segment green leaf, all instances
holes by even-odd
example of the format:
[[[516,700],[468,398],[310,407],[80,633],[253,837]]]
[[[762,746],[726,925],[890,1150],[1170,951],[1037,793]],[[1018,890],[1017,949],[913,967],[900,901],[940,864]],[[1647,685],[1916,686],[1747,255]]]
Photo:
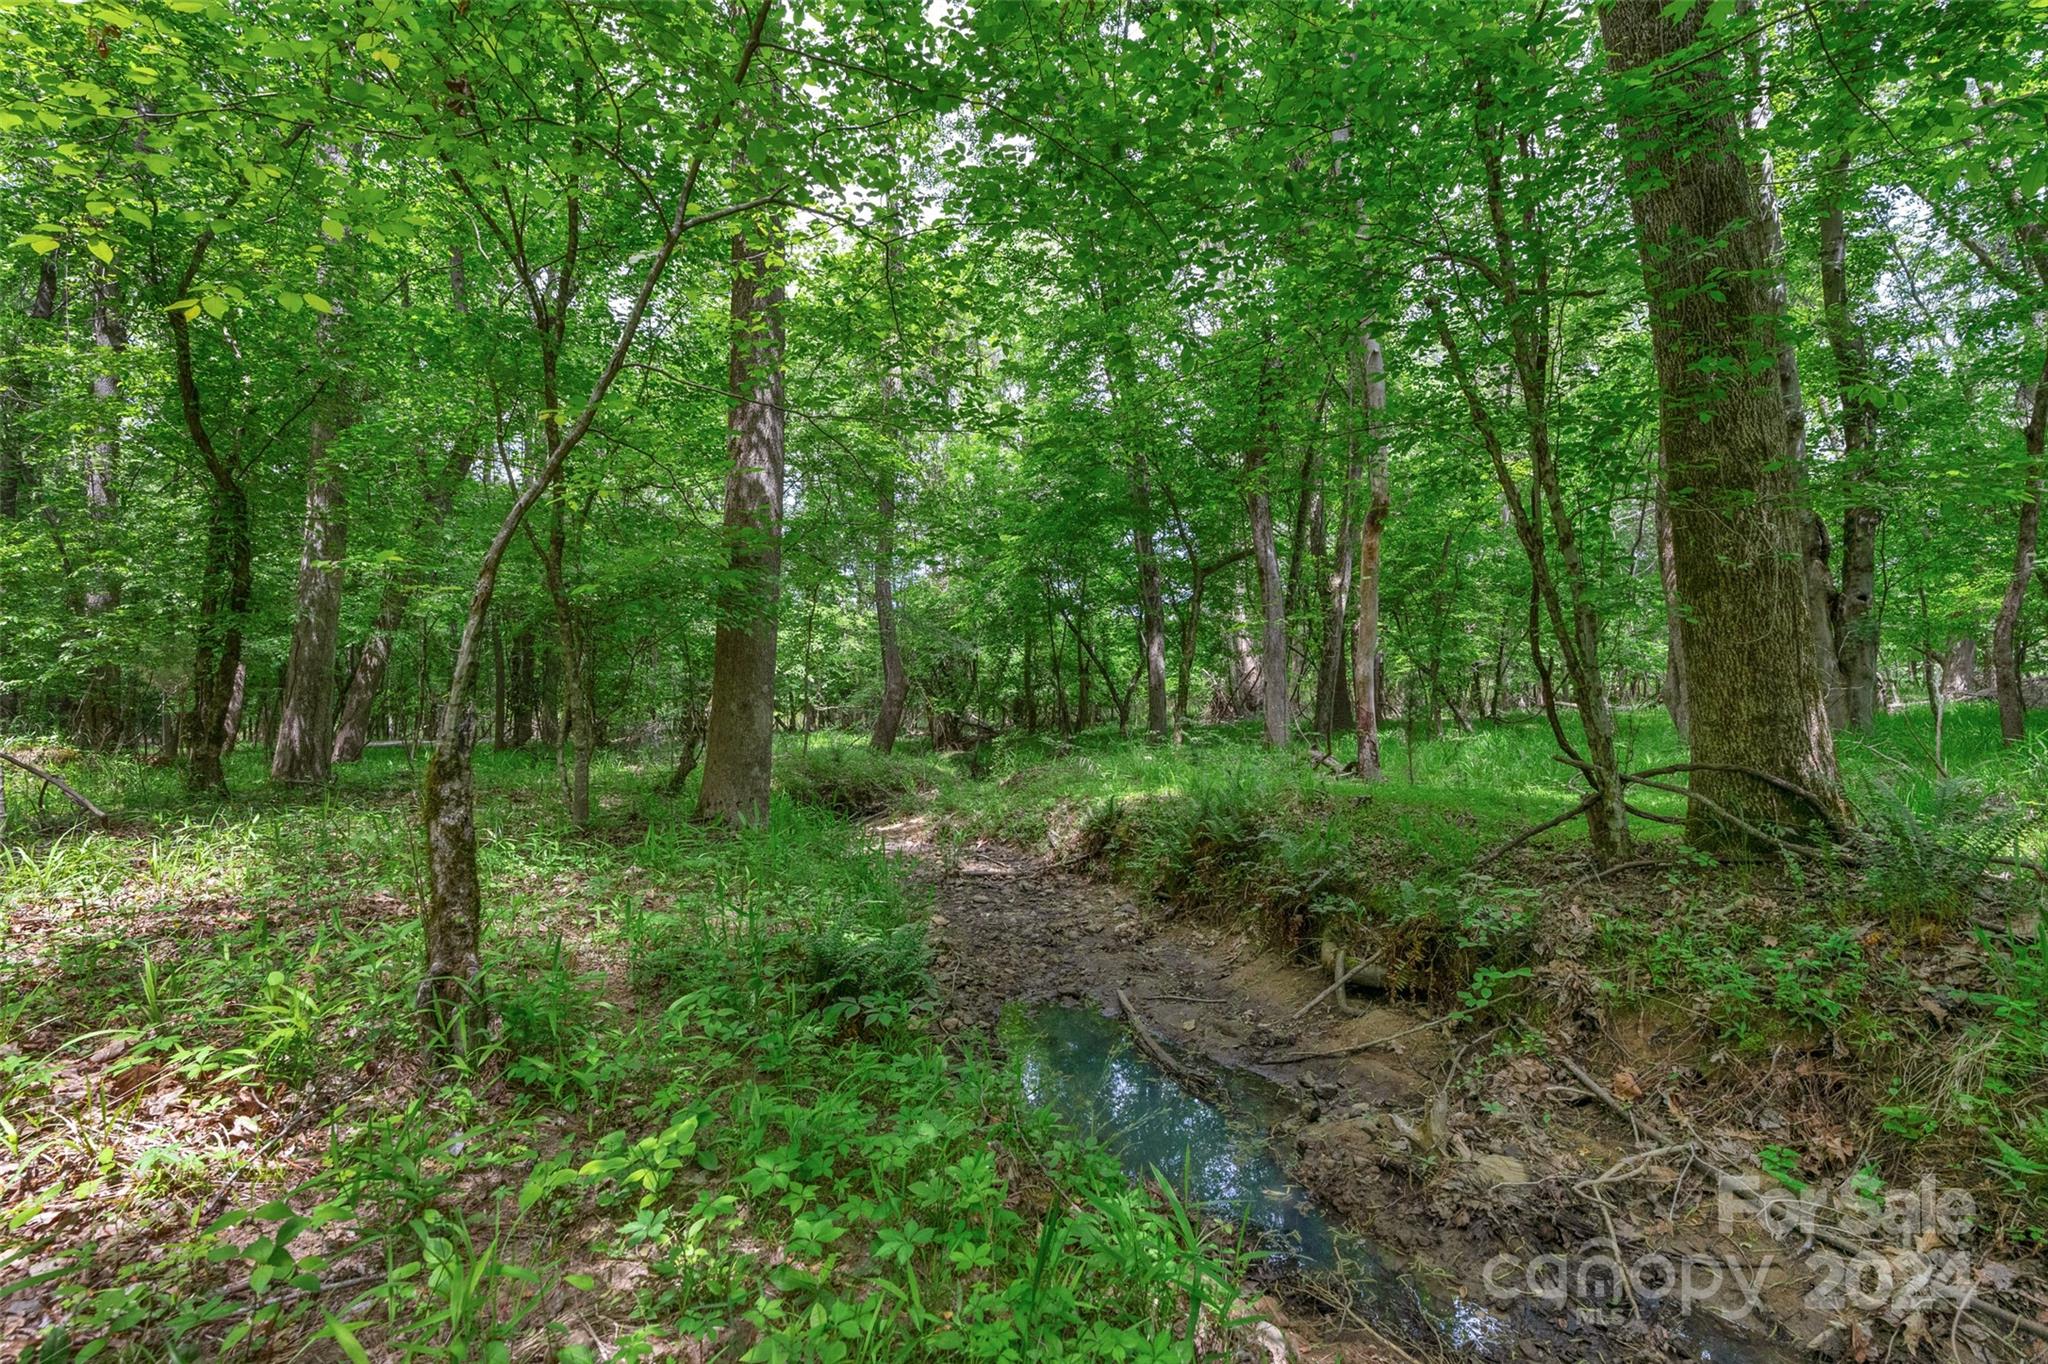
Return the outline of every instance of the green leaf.
[[[347,229],[344,223],[332,217],[323,216],[320,222],[320,230],[323,234],[331,239],[339,241],[345,237]]]
[[[323,314],[330,314],[333,310],[333,305],[325,298],[315,293],[305,291],[301,296],[306,305]]]
[[[337,1319],[330,1313],[325,1313],[327,1325],[325,1334],[332,1338],[353,1364],[370,1364],[370,1357],[355,1335],[351,1325]]]

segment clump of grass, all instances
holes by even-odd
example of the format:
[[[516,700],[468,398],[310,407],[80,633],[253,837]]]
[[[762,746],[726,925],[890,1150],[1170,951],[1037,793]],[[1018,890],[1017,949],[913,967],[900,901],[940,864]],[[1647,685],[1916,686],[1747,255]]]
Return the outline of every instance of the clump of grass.
[[[917,779],[906,761],[859,745],[844,743],[818,746],[781,755],[775,770],[775,783],[793,803],[851,819],[867,818],[902,807],[917,793]]]

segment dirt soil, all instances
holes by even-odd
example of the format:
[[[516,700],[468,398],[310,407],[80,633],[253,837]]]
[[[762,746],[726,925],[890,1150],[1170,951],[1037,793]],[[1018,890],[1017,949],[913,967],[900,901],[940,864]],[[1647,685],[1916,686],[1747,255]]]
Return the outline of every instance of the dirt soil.
[[[1289,1087],[1298,1109],[1272,1130],[1274,1151],[1321,1207],[1380,1248],[1452,1323],[1472,1315],[1496,1330],[1419,1332],[1318,1307],[1310,1294],[1285,1294],[1284,1322],[1302,1359],[1395,1360],[1486,1358],[1550,1362],[2048,1359],[2040,1302],[2010,1267],[1970,1254],[1969,1233],[1902,1212],[1892,1226],[1859,1225],[1826,1206],[1805,1222],[1784,1204],[1760,1215],[1754,1195],[1730,1199],[1718,1175],[1755,1168],[1756,1132],[1705,1131],[1690,1122],[1691,1094],[1643,1091],[1624,1042],[1602,1063],[1497,1051],[1500,1030],[1451,1030],[1417,1008],[1349,988],[1315,1002],[1333,975],[1317,963],[1231,928],[1162,916],[1073,866],[989,844],[941,854],[921,817],[881,826],[880,833],[933,889],[930,934],[949,1032],[993,1027],[1008,1004],[1088,1004],[1117,1013],[1122,990],[1149,1036],[1194,1068],[1238,1067]],[[1614,1264],[1631,1266],[1633,1286],[1617,1285]],[[1767,1180],[1761,1198],[1785,1197]]]

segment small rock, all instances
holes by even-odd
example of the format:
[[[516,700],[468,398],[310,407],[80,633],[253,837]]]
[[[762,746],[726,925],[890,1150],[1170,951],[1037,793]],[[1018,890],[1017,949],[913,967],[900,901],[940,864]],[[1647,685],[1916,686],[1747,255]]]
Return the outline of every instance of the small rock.
[[[1184,1031],[1191,1032],[1195,1030],[1197,1025],[1195,1020],[1191,1018],[1186,1020],[1181,1024]]]
[[[1263,1351],[1271,1364],[1295,1364],[1297,1357],[1285,1333],[1272,1322],[1264,1321],[1254,1324],[1253,1339],[1258,1348]]]
[[[89,1059],[93,1064],[102,1065],[117,1059],[126,1053],[132,1045],[131,1040],[125,1037],[117,1037],[103,1045],[92,1053]]]
[[[944,928],[949,924],[949,920],[945,915],[939,914],[933,914],[929,920],[930,925],[935,928]]]
[[[957,1016],[947,1016],[942,1021],[941,1026],[944,1031],[950,1033],[958,1032],[964,1025],[963,1021]]]
[[[1527,1184],[1531,1182],[1527,1166],[1521,1161],[1502,1153],[1483,1153],[1473,1158],[1470,1168],[1481,1181],[1492,1188]]]

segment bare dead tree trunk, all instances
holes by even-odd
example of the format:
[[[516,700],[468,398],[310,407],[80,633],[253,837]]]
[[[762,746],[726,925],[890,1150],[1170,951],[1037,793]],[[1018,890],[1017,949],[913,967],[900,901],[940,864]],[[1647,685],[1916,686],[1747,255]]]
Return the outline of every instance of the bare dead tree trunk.
[[[767,819],[775,707],[776,608],[779,591],[783,466],[783,378],[782,285],[770,280],[767,259],[777,234],[757,227],[752,241],[745,230],[733,236],[731,392],[728,445],[731,462],[725,493],[725,522],[732,585],[721,594],[715,638],[711,700],[697,818],[756,824]]]
[[[1379,634],[1380,592],[1383,535],[1390,512],[1390,474],[1385,432],[1386,393],[1383,350],[1375,337],[1363,333],[1353,365],[1351,405],[1362,418],[1366,460],[1369,465],[1366,512],[1357,525],[1356,614],[1352,647],[1352,687],[1357,748],[1355,770],[1363,780],[1378,781],[1382,776],[1379,730],[1385,690],[1381,668]]]
[[[2026,459],[2022,497],[2016,530],[2014,564],[1995,622],[1993,644],[1995,678],[2002,739],[2009,745],[2025,738],[2025,705],[2018,646],[2018,632],[2028,584],[2035,570],[2045,477],[2048,473],[2048,457],[2044,457],[2044,446],[2048,446],[2048,363],[2034,385],[2024,436]]]
[[[1660,389],[1660,426],[1674,490],[1670,507],[1695,758],[1687,834],[1697,847],[1745,846],[1749,837],[1717,814],[1717,806],[1748,822],[1798,825],[1845,816],[1820,667],[1811,643],[1803,568],[1802,510],[1788,455],[1785,401],[1768,374],[1779,344],[1769,289],[1770,258],[1724,55],[1690,55],[1678,71],[1666,69],[1699,40],[1704,7],[1668,18],[1661,0],[1614,0],[1599,11],[1602,36],[1617,77],[1651,71],[1617,108],[1644,270]],[[1750,773],[1758,771],[1810,792],[1821,809]]]

